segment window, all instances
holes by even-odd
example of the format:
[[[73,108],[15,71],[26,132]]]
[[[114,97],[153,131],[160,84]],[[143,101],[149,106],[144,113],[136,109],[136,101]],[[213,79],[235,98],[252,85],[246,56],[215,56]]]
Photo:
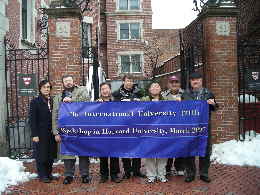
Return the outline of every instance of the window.
[[[119,0],[119,4],[118,9],[121,10],[139,10],[140,8],[140,0]]]
[[[35,7],[35,0],[22,0],[21,13],[21,37],[22,41],[24,41],[28,43],[33,43],[35,42],[35,38],[36,22],[37,10]]]
[[[141,61],[142,55],[140,54],[134,54],[130,55],[120,55],[121,72],[122,73],[141,73],[142,71],[142,59]]]
[[[138,23],[121,23],[120,26],[120,40],[129,40],[140,39],[140,24]]]
[[[27,0],[22,0],[22,39],[25,39],[23,40],[27,39],[27,27],[28,29],[27,22]]]

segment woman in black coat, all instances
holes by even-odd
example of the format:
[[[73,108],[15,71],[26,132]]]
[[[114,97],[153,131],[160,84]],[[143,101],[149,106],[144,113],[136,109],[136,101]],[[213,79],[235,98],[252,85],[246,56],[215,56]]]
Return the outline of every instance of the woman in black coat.
[[[41,182],[48,183],[53,179],[52,174],[52,168],[53,162],[57,155],[57,147],[54,136],[52,133],[51,111],[52,107],[50,95],[51,87],[50,81],[44,80],[39,83],[39,96],[33,99],[30,104],[30,110],[29,117],[30,125],[32,133],[32,137],[34,152],[36,163],[37,168],[38,176]]]

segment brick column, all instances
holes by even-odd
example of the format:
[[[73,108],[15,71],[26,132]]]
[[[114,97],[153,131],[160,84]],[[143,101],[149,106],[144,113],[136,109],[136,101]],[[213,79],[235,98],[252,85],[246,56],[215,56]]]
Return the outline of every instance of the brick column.
[[[80,84],[82,72],[81,63],[81,16],[80,9],[76,8],[53,8],[47,9],[48,19],[48,32],[49,38],[48,42],[49,46],[49,72],[50,80],[53,85],[53,91],[55,95],[62,90],[62,86],[61,79],[62,75],[66,74],[73,75],[77,84]]]
[[[220,107],[219,110],[212,115],[212,134],[213,142],[222,142],[236,138],[238,135],[239,124],[238,101],[238,73],[237,50],[237,30],[236,26],[238,9],[234,7],[208,7],[200,16],[203,21],[204,31],[204,50],[205,54],[206,80],[207,86],[215,95]]]

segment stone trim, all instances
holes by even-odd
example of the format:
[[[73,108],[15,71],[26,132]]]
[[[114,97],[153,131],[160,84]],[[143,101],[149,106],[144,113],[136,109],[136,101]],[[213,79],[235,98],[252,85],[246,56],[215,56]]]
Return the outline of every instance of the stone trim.
[[[207,8],[201,12],[198,16],[198,18],[201,18],[199,19],[206,17],[215,17],[220,16],[224,17],[233,16],[238,16],[239,12],[239,9],[236,7],[209,7]]]
[[[116,12],[104,12],[102,13],[108,16],[148,16],[152,15],[152,12],[149,11],[145,12],[136,12],[138,11],[130,12],[125,12],[122,11],[118,12],[114,13]]]
[[[62,18],[71,17],[69,18],[74,17],[79,17],[81,20],[82,16],[80,8],[49,8],[51,9],[46,9],[46,11],[47,15],[51,18]]]

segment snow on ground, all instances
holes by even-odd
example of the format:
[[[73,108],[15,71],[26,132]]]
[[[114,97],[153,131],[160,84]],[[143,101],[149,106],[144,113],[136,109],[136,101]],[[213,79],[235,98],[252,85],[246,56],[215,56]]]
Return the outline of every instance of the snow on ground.
[[[246,94],[244,95],[240,95],[239,98],[239,102],[241,103],[245,102],[246,103],[251,103],[258,102],[258,101],[257,97],[256,97],[252,95]]]
[[[10,158],[4,157],[0,157],[0,192],[2,192],[10,185],[16,185],[21,182],[23,182],[30,181],[28,180],[34,178],[36,174],[32,174],[28,172],[25,172],[25,167],[23,166],[23,162],[9,159]]]
[[[260,144],[260,134],[256,134],[256,136],[254,132],[247,132],[245,141],[239,141],[233,140],[218,144],[213,145],[213,149],[211,159],[212,160],[216,163],[224,164],[229,165],[250,166],[253,166],[260,167],[260,152],[259,148]]]
[[[260,167],[260,150],[258,149],[260,144],[260,134],[256,134],[253,132],[246,134],[246,138],[244,142],[240,141],[233,140],[229,141],[219,144],[213,144],[213,152],[211,158],[215,163],[230,165],[249,166],[253,166]],[[12,160],[6,157],[0,157],[0,192],[3,192],[8,186],[12,185],[16,185],[20,183],[29,181],[31,179],[35,179],[38,175],[34,173],[25,172],[25,168],[22,161],[16,160]],[[98,159],[92,158],[91,161],[93,163],[98,163]],[[58,165],[63,164],[60,160],[54,166]],[[54,176],[60,176],[57,172]],[[33,162],[29,160],[28,162]]]

